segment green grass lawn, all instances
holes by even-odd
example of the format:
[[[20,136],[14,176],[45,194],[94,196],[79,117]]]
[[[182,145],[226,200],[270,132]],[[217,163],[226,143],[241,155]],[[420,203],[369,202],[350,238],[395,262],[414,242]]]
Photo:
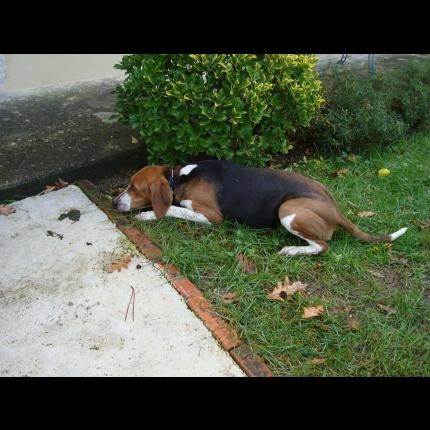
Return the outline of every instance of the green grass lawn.
[[[295,376],[430,376],[430,228],[422,229],[414,224],[415,220],[430,221],[430,135],[418,135],[383,151],[360,156],[355,160],[340,159],[334,160],[314,159],[289,167],[326,184],[336,198],[344,214],[366,232],[378,235],[388,234],[406,226],[410,230],[390,246],[362,242],[339,228],[329,243],[331,248],[326,255],[287,257],[277,254],[283,246],[305,244],[280,227],[276,230],[254,229],[231,222],[215,226],[203,226],[182,220],[167,218],[153,222],[139,222],[142,230],[165,251],[164,260],[178,266],[184,274],[199,286],[221,316],[231,324],[256,353],[262,357],[276,375]],[[285,276],[309,284],[307,293],[297,293],[288,301],[271,301],[266,296]],[[320,318],[302,319],[303,307],[323,304],[325,311]],[[242,253],[255,265],[256,273],[243,273],[234,257]],[[238,301],[225,304],[221,296],[226,293],[236,293]],[[376,172],[383,167],[390,169],[392,175],[381,179]],[[359,218],[356,211],[374,211],[376,215],[370,218]],[[346,176],[333,177],[331,173],[339,169],[348,169]],[[351,329],[347,323],[352,318],[359,321],[358,329]],[[377,305],[391,306],[396,312],[389,314]],[[308,363],[315,358],[326,359],[321,365]]]

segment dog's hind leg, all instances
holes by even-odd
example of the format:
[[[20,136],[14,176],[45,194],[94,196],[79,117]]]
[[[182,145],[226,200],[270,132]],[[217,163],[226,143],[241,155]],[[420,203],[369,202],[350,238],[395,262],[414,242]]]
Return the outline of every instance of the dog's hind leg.
[[[308,246],[288,246],[283,248],[279,253],[288,256],[316,254],[327,251],[330,248],[326,241],[331,239],[334,228],[323,218],[311,209],[301,206],[297,206],[293,200],[284,203],[279,210],[279,217],[282,225],[292,234],[299,237],[307,242]]]

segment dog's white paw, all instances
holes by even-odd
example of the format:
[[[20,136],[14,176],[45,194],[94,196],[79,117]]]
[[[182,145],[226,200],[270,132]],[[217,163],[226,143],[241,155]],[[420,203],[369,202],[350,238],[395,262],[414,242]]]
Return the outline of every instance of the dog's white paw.
[[[292,246],[288,247],[285,247],[280,250],[282,251],[279,251],[279,254],[289,256],[293,256],[298,254],[299,252],[298,247]]]
[[[282,248],[279,252],[279,254],[288,256],[305,255],[319,254],[320,253],[322,249],[320,246],[316,245],[314,246],[310,245],[308,246],[291,246]]]
[[[154,212],[152,211],[145,211],[147,212],[142,212],[135,216],[136,219],[143,221],[151,221],[156,219],[156,216]]]

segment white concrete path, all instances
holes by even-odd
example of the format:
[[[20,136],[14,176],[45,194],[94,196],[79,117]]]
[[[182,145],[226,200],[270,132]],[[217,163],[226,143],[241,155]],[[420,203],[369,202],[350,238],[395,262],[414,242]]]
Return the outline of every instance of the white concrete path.
[[[13,204],[17,212],[0,218],[0,376],[245,376],[231,358],[218,344],[203,324],[187,307],[183,299],[162,275],[76,186],[69,187],[41,196],[31,197]],[[107,273],[104,267],[116,257],[132,253],[134,256],[127,268],[119,272]],[[67,218],[59,222],[58,217],[72,209],[80,209],[81,217],[77,223]],[[135,318],[133,323],[131,306],[125,322],[125,315],[131,292],[130,285],[135,288]],[[47,230],[63,235],[63,239],[48,235]]]

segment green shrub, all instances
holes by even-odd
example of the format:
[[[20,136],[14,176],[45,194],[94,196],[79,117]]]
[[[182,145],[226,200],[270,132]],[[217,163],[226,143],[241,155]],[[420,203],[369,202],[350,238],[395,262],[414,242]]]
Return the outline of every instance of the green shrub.
[[[205,156],[222,159],[233,159],[245,164],[262,165],[275,154],[286,154],[291,147],[288,137],[299,127],[306,127],[321,105],[320,83],[313,71],[317,58],[312,55],[252,55],[244,54],[222,55],[205,55],[126,55],[116,67],[126,72],[125,81],[115,90],[117,98],[116,111],[121,122],[130,124],[139,131],[148,148],[149,161],[153,163],[166,163],[185,162],[195,157]]]
[[[367,74],[363,75],[352,70],[329,69],[321,75],[323,90],[324,104],[307,129],[302,129],[294,136],[294,140],[303,142],[307,145],[313,144],[319,149],[333,152],[348,151],[357,151],[375,146],[382,147],[392,144],[414,131],[428,128],[430,124],[430,61],[426,60],[410,61],[402,68],[372,77]]]
[[[324,95],[326,103],[311,125],[311,130],[306,135],[307,140],[312,140],[316,146],[320,146],[334,150],[355,151],[360,148],[376,145],[387,145],[396,141],[402,137],[405,130],[405,126],[399,114],[389,109],[387,98],[381,88],[384,84],[381,76],[374,78],[359,75],[351,71],[328,71],[324,77]]]
[[[416,60],[410,62],[404,67],[391,73],[387,78],[387,92],[390,96],[390,109],[399,114],[404,122],[409,132],[425,129],[430,125],[430,60]]]

